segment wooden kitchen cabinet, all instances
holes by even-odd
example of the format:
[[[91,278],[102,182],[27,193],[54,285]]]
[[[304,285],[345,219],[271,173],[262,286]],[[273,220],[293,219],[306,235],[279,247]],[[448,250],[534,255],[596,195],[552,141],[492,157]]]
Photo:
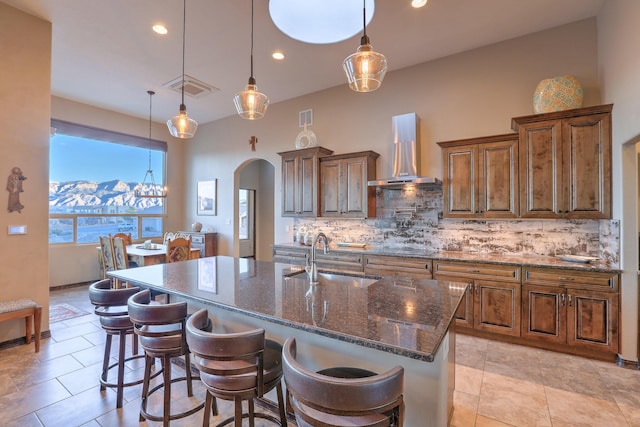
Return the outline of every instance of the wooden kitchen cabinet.
[[[618,354],[619,344],[619,278],[617,274],[597,272],[583,272],[538,268],[525,268],[524,272],[522,292],[522,337],[532,340],[562,345],[577,349],[594,350],[600,353]]]
[[[273,245],[272,261],[274,262],[285,263],[297,265],[305,265],[307,257],[309,253],[309,248],[305,246],[301,246]]]
[[[464,299],[456,314],[456,323],[458,327],[498,334],[519,337],[521,324],[521,289],[520,276],[521,268],[517,266],[433,260],[434,279],[465,283],[469,284]]]
[[[583,218],[602,219],[611,218],[611,116],[612,104],[600,106],[513,118],[511,128],[519,133],[520,179],[520,218]]]
[[[319,182],[319,159],[324,156],[330,155],[334,152],[322,147],[313,147],[309,148],[278,153],[282,158],[282,216],[295,217],[314,217],[318,216],[319,196],[318,188]]]
[[[365,255],[364,262],[364,273],[374,275],[403,276],[425,279],[432,279],[432,260],[427,258],[402,257],[378,255]]]
[[[372,151],[364,151],[355,153],[327,156],[320,159],[320,216],[325,217],[360,218],[375,217],[376,211],[375,188],[368,186],[368,181],[376,179],[376,160],[380,155]]]
[[[359,252],[331,250],[324,254],[321,244],[316,251],[316,263],[318,268],[327,270],[357,272],[362,272],[364,255]],[[303,245],[296,246],[286,245],[274,245],[272,258],[273,262],[277,262],[298,265],[306,265],[307,259],[310,255],[312,247]]]
[[[514,218],[518,216],[518,134],[506,134],[493,136],[437,143],[442,147],[443,165],[443,216],[447,218]]]

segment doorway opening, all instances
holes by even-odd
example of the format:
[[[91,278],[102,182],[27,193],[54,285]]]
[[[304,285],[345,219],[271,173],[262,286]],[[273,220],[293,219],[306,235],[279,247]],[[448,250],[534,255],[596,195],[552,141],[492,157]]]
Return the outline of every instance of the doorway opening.
[[[238,217],[239,231],[238,235],[239,243],[239,257],[244,258],[255,258],[255,190],[240,188],[238,191]]]

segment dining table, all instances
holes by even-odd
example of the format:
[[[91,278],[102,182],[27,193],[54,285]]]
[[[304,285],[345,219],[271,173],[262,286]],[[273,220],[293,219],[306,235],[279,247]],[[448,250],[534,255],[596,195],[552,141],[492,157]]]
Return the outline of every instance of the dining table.
[[[166,254],[167,246],[163,244],[152,244],[146,248],[144,244],[133,244],[131,245],[127,245],[126,249],[129,260],[133,262],[139,267],[152,265],[161,264],[166,262]],[[189,259],[195,259],[200,258],[200,248],[190,248],[190,255]]]

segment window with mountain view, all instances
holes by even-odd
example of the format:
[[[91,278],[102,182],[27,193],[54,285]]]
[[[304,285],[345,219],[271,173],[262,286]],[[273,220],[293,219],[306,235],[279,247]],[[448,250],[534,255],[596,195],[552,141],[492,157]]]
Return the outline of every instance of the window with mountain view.
[[[100,237],[120,232],[131,233],[134,240],[161,236],[163,232],[164,198],[156,197],[139,197],[135,194],[150,194],[164,188],[164,173],[166,142],[153,140],[88,127],[52,119],[53,132],[50,141],[49,226],[49,244],[70,243],[97,243]],[[148,170],[153,171],[155,186],[145,174]]]

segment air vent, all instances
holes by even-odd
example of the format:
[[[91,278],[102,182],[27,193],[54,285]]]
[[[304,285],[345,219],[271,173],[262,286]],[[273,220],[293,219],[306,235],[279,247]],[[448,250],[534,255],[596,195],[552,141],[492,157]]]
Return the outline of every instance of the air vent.
[[[184,94],[194,98],[199,98],[218,91],[220,89],[185,74],[184,77]],[[180,76],[164,84],[163,86],[182,94],[182,85],[183,81],[182,76]]]
[[[299,114],[299,127],[302,128],[306,125],[305,124],[310,127],[313,123],[313,114],[312,109],[307,109],[309,110],[300,111]]]

